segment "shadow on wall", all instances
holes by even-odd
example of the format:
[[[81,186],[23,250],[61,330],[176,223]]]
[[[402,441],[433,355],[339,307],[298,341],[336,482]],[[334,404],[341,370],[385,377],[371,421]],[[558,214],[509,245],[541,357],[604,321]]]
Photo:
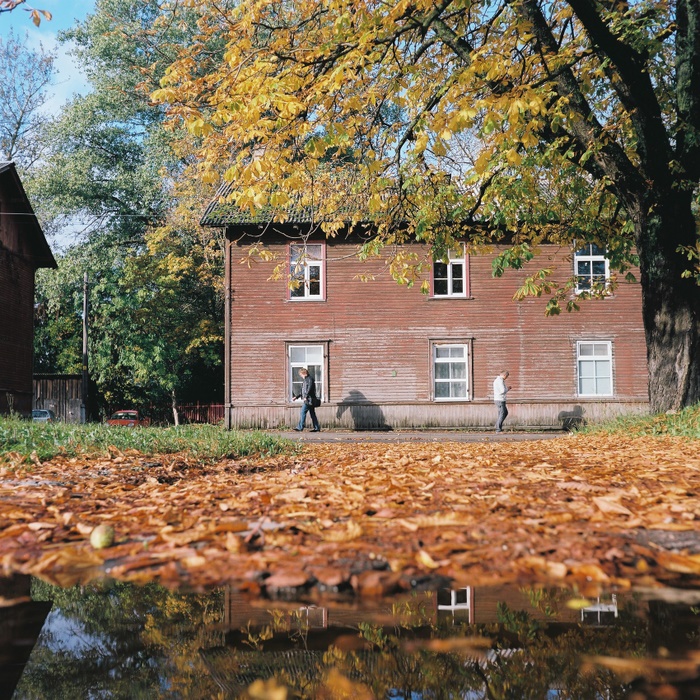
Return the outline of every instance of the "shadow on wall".
[[[384,430],[388,431],[392,430],[391,426],[387,424],[382,409],[377,405],[367,400],[362,392],[356,390],[352,390],[342,400],[338,405],[336,416],[338,420],[348,410],[353,422],[353,428],[356,430]]]
[[[563,429],[569,431],[574,431],[586,426],[586,422],[584,415],[585,412],[582,406],[577,405],[570,411],[561,411],[558,415],[558,419],[561,424]]]

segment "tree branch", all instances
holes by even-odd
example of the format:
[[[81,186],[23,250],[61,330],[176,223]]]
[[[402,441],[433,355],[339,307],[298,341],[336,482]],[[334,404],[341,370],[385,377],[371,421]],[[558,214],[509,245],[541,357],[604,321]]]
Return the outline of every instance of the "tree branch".
[[[679,118],[677,141],[677,150],[678,158],[690,178],[696,183],[700,177],[700,3],[696,0],[677,0],[676,69],[676,96]]]
[[[592,0],[569,0],[569,4],[584,27],[606,70],[612,87],[630,116],[638,135],[638,150],[647,179],[657,180],[668,177],[668,164],[672,156],[672,151],[667,132],[664,127],[661,110],[646,65],[646,57],[616,37],[602,19],[599,8]],[[606,56],[612,64],[606,63]]]
[[[631,162],[620,145],[610,139],[604,130],[587,101],[575,76],[568,67],[557,71],[552,77],[554,86],[559,97],[567,99],[572,115],[568,121],[571,135],[578,142],[581,152],[591,152],[591,157],[612,182],[616,193],[631,212],[639,210],[646,186],[644,179]],[[543,63],[547,66],[547,56],[554,57],[558,54],[557,42],[536,0],[523,0],[512,5],[514,11],[529,22],[542,53]]]

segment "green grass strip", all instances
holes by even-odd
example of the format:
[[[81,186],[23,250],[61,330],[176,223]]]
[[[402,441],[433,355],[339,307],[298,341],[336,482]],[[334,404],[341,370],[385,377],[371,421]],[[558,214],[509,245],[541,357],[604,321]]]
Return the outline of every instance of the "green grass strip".
[[[664,414],[625,416],[603,423],[589,426],[581,430],[581,434],[617,434],[636,437],[669,435],[694,439],[700,439],[700,404],[698,404],[678,411]]]
[[[262,432],[230,431],[215,425],[188,425],[176,427],[149,427],[137,428],[115,427],[99,424],[35,423],[23,419],[2,417],[0,421],[0,462],[10,453],[18,453],[28,461],[33,453],[42,461],[58,456],[70,457],[89,455],[105,454],[110,446],[122,451],[135,450],[145,455],[183,453],[204,461],[215,461],[220,459],[253,456],[269,457],[279,454],[291,453],[298,449],[294,442]]]

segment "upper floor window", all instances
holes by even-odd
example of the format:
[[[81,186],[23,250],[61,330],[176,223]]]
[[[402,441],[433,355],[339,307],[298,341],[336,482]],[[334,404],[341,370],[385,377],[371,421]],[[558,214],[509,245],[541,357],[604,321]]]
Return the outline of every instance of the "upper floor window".
[[[289,293],[290,299],[308,299],[318,300],[324,298],[324,244],[290,244],[290,279],[291,283]]]
[[[433,343],[433,364],[434,396],[435,400],[469,400],[469,345],[461,343]]]
[[[433,262],[433,297],[466,297],[468,290],[468,261],[463,245],[449,251],[446,259]]]
[[[613,396],[612,373],[612,345],[610,341],[577,341],[578,396]]]
[[[605,249],[595,244],[587,244],[575,253],[575,273],[577,281],[576,286],[576,291],[581,292],[590,291],[595,285],[599,288],[606,286],[609,276],[609,264],[605,254]]]

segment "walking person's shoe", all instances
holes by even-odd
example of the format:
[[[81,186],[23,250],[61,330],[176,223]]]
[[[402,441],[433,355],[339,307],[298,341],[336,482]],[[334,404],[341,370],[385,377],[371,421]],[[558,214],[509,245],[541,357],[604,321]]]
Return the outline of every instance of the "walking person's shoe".
[[[310,431],[312,432],[320,432],[320,428],[315,428]]]
[[[298,427],[294,427],[293,430],[295,431],[302,432],[303,430],[303,429]]]

